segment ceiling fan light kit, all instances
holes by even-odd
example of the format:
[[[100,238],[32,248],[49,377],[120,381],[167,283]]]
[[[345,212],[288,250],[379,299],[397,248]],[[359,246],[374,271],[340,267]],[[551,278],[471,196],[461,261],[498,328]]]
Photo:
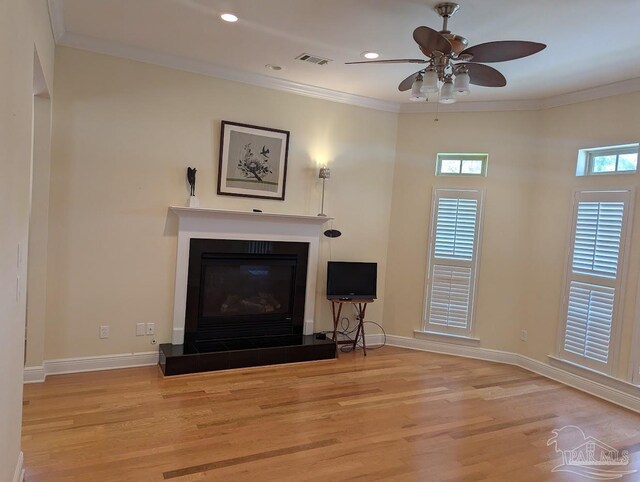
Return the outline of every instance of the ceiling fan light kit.
[[[444,104],[453,103],[458,96],[466,96],[470,94],[470,84],[488,87],[502,87],[506,85],[506,80],[500,72],[484,63],[509,61],[535,54],[546,48],[545,44],[527,41],[495,41],[468,47],[468,41],[465,37],[452,33],[448,28],[449,19],[461,8],[457,3],[447,2],[435,5],[435,10],[443,20],[443,27],[439,32],[423,25],[414,30],[413,37],[426,59],[400,59],[378,60],[367,62],[347,62],[347,64],[380,63],[396,64],[401,63],[428,64],[425,68],[411,75],[401,82],[398,88],[401,92],[411,90],[410,101],[427,101],[427,94],[440,93],[439,102]]]

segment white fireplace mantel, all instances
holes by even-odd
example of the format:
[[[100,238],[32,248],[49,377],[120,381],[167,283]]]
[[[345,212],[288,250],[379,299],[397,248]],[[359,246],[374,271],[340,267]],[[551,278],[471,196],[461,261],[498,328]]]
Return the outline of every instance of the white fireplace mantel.
[[[309,243],[307,281],[305,299],[304,334],[313,334],[315,300],[319,250],[319,243],[322,225],[335,218],[307,215],[263,213],[200,208],[178,207],[171,206],[169,209],[178,217],[178,235],[176,276],[174,304],[172,344],[178,345],[184,342],[187,283],[190,242],[191,238],[302,242]]]

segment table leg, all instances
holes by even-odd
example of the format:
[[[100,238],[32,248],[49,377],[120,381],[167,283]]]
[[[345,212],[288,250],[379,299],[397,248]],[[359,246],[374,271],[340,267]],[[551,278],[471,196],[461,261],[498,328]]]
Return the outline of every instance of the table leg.
[[[340,318],[341,311],[342,307],[342,303],[338,303],[338,309],[337,314],[335,308],[336,303],[332,300],[332,309],[334,326],[333,337],[334,342],[336,345],[336,357],[340,356],[339,355],[339,346],[337,342],[337,329]]]
[[[366,355],[366,341],[364,323],[365,319],[365,315],[367,304],[368,303],[365,303],[360,306],[360,324],[362,336],[363,346],[363,351],[365,357]]]

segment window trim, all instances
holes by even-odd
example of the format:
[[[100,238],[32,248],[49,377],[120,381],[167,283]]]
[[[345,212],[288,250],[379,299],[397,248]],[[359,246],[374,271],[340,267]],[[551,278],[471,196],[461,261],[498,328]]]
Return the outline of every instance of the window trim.
[[[621,338],[624,316],[624,304],[628,269],[627,264],[627,254],[630,250],[635,194],[635,187],[630,189],[608,190],[573,190],[572,195],[571,221],[568,228],[567,247],[565,254],[565,261],[562,290],[560,316],[557,331],[556,358],[602,374],[612,376],[619,364]],[[572,279],[573,253],[575,241],[579,195],[608,195],[610,194],[626,194],[626,202],[621,235],[619,262],[620,268],[616,282],[616,296],[613,311],[611,335],[609,346],[609,359],[603,371],[602,365],[587,363],[564,351],[564,337],[566,328],[570,283]],[[578,274],[579,277],[585,276]]]
[[[437,153],[436,158],[436,164],[435,175],[438,176],[472,177],[486,177],[488,168],[488,159],[489,155],[486,153]],[[472,160],[476,161],[478,160],[482,161],[482,168],[481,173],[476,174],[470,173],[443,173],[441,170],[443,160]]]
[[[632,175],[636,174],[640,171],[637,166],[635,171],[617,171],[597,172],[593,172],[593,157],[598,156],[616,154],[616,169],[618,164],[618,156],[622,154],[630,154],[637,153],[639,163],[640,161],[640,145],[636,143],[627,144],[592,148],[579,149],[576,171],[576,177],[602,176],[617,175]]]
[[[628,378],[633,385],[640,386],[640,282],[638,284],[635,301],[635,307],[636,305],[634,320],[634,326],[632,334],[632,344],[630,356],[630,360],[628,374]]]
[[[426,270],[423,297],[423,305],[421,329],[417,331],[427,334],[449,337],[453,342],[457,339],[470,339],[479,341],[476,335],[476,311],[478,295],[478,287],[482,241],[482,237],[484,217],[485,189],[434,188],[432,194],[430,228],[428,240]],[[469,198],[478,200],[478,212],[475,242],[475,256],[472,262],[472,270],[471,297],[467,330],[463,333],[459,330],[452,331],[447,327],[442,332],[427,323],[430,304],[431,272],[434,259],[437,210],[437,199],[447,193],[454,195],[466,194]]]

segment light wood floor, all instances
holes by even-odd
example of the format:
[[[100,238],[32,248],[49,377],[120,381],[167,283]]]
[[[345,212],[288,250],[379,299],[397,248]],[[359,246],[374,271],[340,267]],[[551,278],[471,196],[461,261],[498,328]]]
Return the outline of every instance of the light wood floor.
[[[48,377],[44,384],[25,385],[22,447],[25,453],[26,481],[198,481],[202,480],[249,481],[281,480],[294,481],[382,480],[402,481],[479,480],[507,481],[588,480],[571,475],[550,472],[561,460],[547,442],[553,429],[573,424],[613,447],[630,451],[631,463],[627,470],[640,469],[640,416],[517,367],[429,353],[385,347],[364,358],[361,352],[343,355],[336,361],[164,378],[156,367],[149,367]],[[623,480],[640,480],[640,472]]]

